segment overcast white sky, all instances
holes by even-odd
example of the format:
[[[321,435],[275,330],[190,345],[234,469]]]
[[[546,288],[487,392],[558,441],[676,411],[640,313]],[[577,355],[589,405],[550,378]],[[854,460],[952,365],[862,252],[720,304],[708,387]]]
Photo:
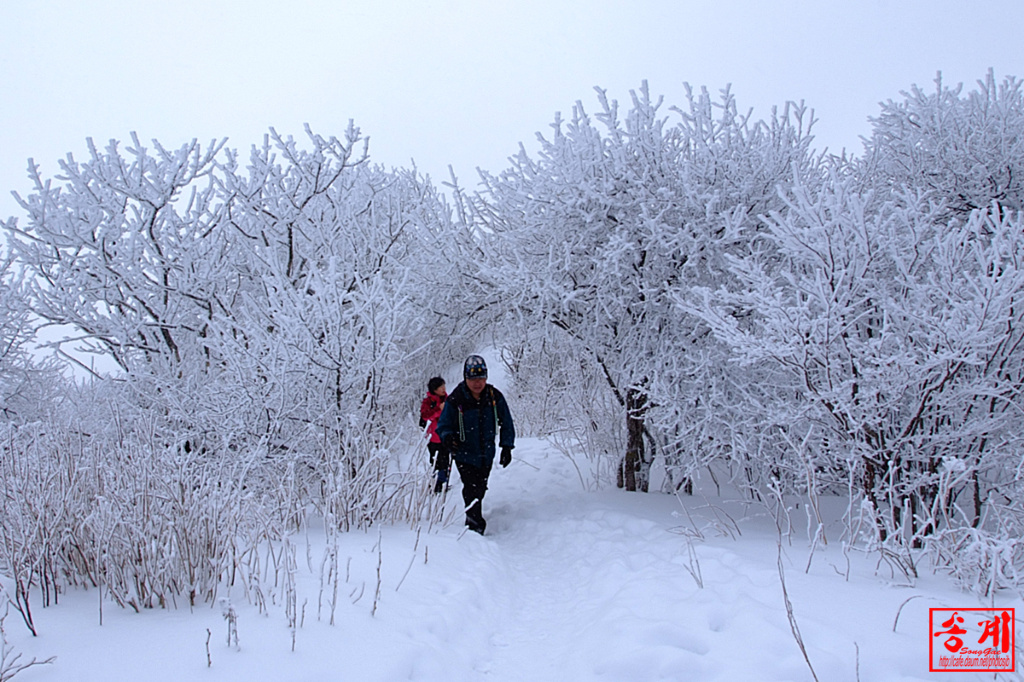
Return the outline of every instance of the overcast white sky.
[[[946,82],[971,87],[992,67],[997,77],[1024,76],[1024,3],[1019,0],[700,0],[175,0],[0,0],[0,217],[21,214],[8,191],[27,192],[26,159],[33,156],[48,176],[57,173],[56,160],[69,152],[85,159],[85,138],[127,140],[131,130],[173,148],[189,140],[228,137],[230,146],[247,150],[271,127],[300,138],[305,122],[322,135],[341,135],[351,117],[369,136],[372,160],[387,166],[417,166],[439,183],[451,163],[464,186],[476,186],[475,167],[500,172],[521,141],[531,145],[536,131],[546,131],[556,111],[568,112],[577,99],[594,111],[596,85],[621,101],[644,80],[671,105],[684,102],[683,82],[716,90],[730,83],[742,109],[753,107],[756,119],[769,117],[771,105],[802,99],[816,111],[818,145],[857,151],[879,104],[915,83],[929,88],[940,69]]]

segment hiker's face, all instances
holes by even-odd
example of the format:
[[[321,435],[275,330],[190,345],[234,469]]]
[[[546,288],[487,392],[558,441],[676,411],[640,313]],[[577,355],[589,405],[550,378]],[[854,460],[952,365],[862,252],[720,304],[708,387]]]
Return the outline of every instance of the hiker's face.
[[[446,390],[446,384],[442,384],[437,388],[435,389],[434,394],[440,397],[444,397],[447,395]]]
[[[475,399],[479,397],[486,385],[487,379],[477,377],[466,379],[467,387],[470,391]]]

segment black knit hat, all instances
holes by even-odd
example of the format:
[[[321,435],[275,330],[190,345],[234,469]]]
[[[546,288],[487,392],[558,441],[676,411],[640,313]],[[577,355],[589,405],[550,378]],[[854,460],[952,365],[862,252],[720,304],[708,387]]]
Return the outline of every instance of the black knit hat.
[[[438,376],[430,379],[427,385],[429,393],[434,393],[436,390],[438,388],[446,383],[442,377]]]
[[[485,361],[480,355],[470,355],[466,360],[464,366],[464,379],[477,378],[482,378],[486,379],[488,375]]]

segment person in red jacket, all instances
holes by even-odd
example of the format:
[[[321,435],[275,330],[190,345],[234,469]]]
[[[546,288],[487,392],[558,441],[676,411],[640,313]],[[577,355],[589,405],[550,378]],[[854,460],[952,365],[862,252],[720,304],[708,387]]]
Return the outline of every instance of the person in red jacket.
[[[436,427],[447,397],[445,381],[442,377],[433,377],[428,382],[428,393],[421,404],[420,428],[425,428],[429,438],[427,445],[431,463],[434,465],[435,475],[434,493],[440,493],[448,482],[451,464],[448,450],[436,432]]]

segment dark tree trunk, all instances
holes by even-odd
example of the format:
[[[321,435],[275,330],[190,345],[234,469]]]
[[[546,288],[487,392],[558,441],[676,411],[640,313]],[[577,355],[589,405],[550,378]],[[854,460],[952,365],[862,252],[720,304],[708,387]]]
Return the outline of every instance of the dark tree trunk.
[[[649,486],[649,473],[650,465],[646,458],[644,439],[644,417],[646,410],[646,395],[636,388],[630,388],[627,393],[626,400],[627,422],[627,442],[626,453],[621,465],[617,482],[628,491],[648,492]]]
[[[982,511],[982,505],[980,483],[978,471],[976,467],[972,472],[973,503],[974,511],[974,517],[972,523],[972,528],[978,528],[980,524]]]
[[[876,466],[872,460],[865,458],[865,468],[862,485],[865,497],[869,502],[877,520],[881,512],[876,495]],[[887,534],[884,523],[878,522],[879,540],[883,542],[887,539]]]

